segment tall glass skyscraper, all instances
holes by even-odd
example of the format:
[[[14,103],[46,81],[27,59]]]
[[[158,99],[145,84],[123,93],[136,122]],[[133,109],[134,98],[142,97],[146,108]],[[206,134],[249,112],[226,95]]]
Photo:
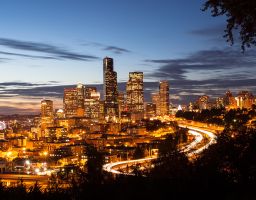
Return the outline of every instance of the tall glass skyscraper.
[[[63,103],[64,107],[65,117],[76,117],[77,115],[78,101],[77,88],[64,88],[64,94]]]
[[[53,117],[53,101],[51,100],[42,100],[41,103],[41,117]]]
[[[107,117],[107,119],[111,121],[115,120],[118,116],[119,112],[118,111],[118,98],[117,79],[117,74],[114,70],[113,63],[113,59],[108,57],[105,57],[103,60],[103,84],[104,102],[105,106],[104,107],[105,113],[105,117]]]
[[[159,98],[160,102],[159,103],[159,107],[160,115],[168,115],[169,113],[169,85],[168,81],[160,81],[159,88]]]
[[[80,83],[78,84],[76,90],[77,88],[77,116],[81,116],[80,117],[84,116],[85,109],[84,107],[85,91],[85,86],[82,84]]]
[[[53,126],[54,120],[53,105],[53,101],[49,100],[42,100],[41,103],[41,130],[44,132],[47,127]]]
[[[143,113],[144,111],[144,100],[143,81],[143,72],[130,72],[129,75],[129,79],[126,86],[127,98],[127,108],[129,112],[139,112]]]

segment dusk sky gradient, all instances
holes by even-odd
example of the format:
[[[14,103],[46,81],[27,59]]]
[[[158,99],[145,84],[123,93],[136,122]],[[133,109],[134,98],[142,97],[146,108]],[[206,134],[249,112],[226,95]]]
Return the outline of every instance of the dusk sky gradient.
[[[100,91],[103,78],[102,59],[106,56],[114,58],[114,67],[117,72],[120,90],[125,89],[125,83],[128,79],[128,73],[132,71],[144,71],[146,98],[148,101],[149,93],[157,89],[157,80],[169,80],[171,101],[175,104],[181,104],[193,101],[200,95],[207,94],[212,98],[223,95],[226,90],[230,89],[235,94],[240,90],[248,90],[256,94],[256,80],[255,74],[256,68],[255,49],[249,49],[243,54],[240,49],[239,43],[235,43],[231,48],[224,38],[225,17],[212,18],[210,13],[201,11],[204,1],[200,0],[95,0],[23,0],[0,0],[0,23],[1,27],[0,36],[0,114],[25,113],[38,112],[40,101],[44,98],[53,99],[56,108],[62,108],[63,87],[70,87],[80,82],[86,85],[96,84]]]

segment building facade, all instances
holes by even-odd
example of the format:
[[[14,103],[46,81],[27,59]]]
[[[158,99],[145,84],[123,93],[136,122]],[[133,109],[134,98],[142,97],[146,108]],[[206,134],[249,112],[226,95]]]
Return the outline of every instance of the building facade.
[[[72,117],[76,117],[77,115],[78,103],[77,92],[77,88],[65,88],[64,91],[64,95],[63,102],[65,117],[69,118]]]
[[[117,73],[114,71],[113,60],[114,59],[107,57],[106,56],[103,60],[103,85],[104,101],[105,117],[110,121],[115,121],[116,117],[117,119],[119,114],[118,109],[118,97],[117,78]]]
[[[159,109],[160,115],[168,115],[169,113],[169,85],[168,81],[160,81],[159,86]]]
[[[76,90],[77,88],[77,116],[81,117],[84,116],[85,109],[84,106],[85,90],[85,86],[82,84],[80,83],[78,84]]]
[[[126,86],[126,91],[127,97],[126,101],[127,105],[127,110],[133,115],[134,115],[136,120],[142,118],[143,118],[144,112],[144,98],[143,79],[143,72],[130,72],[129,75],[129,79]]]
[[[54,114],[53,109],[53,101],[49,100],[42,100],[41,103],[41,117],[53,117]]]
[[[42,100],[41,103],[41,128],[43,138],[45,135],[45,129],[48,127],[53,126],[54,120],[53,102],[54,101],[48,100]]]

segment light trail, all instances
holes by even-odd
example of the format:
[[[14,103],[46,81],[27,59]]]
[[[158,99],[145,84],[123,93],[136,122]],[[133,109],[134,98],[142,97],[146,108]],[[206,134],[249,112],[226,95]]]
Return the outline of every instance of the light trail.
[[[189,130],[188,133],[189,133],[195,137],[194,141],[187,145],[183,148],[180,150],[185,153],[190,151],[200,143],[203,139],[203,138],[202,134],[199,133],[195,131],[191,130]]]
[[[216,143],[216,136],[213,132],[207,131],[202,129],[189,126],[181,125],[178,127],[187,128],[189,129],[189,133],[193,135],[195,138],[192,142],[181,149],[182,152],[187,153],[188,158],[189,157],[200,153],[211,145],[215,143]],[[157,158],[158,157],[147,157],[149,158],[145,158],[133,160],[120,161],[118,162],[110,163],[103,165],[103,170],[114,174],[135,175],[131,173],[126,173],[113,169],[116,168],[120,165],[127,165],[133,163],[133,164],[140,163],[147,161],[153,160]],[[203,138],[203,137],[202,133],[206,135],[209,139],[209,142],[200,148],[198,149],[194,149],[198,144],[202,142]]]
[[[209,140],[209,142],[202,147],[198,149],[191,151],[193,152],[188,153],[188,156],[192,156],[192,155],[200,153],[204,150],[206,149],[211,145],[215,143],[216,143],[216,138],[217,138],[215,134],[209,131],[208,131],[201,129],[189,126],[182,125],[178,125],[183,128],[187,128],[191,130],[196,131],[203,133],[208,136]]]
[[[139,163],[155,159],[158,157],[149,157],[151,158],[146,158],[131,160],[122,161],[111,163],[110,163],[103,165],[103,170],[106,171],[116,174],[130,174],[128,173],[124,173],[117,170],[111,169],[114,167],[119,167],[117,166],[126,164],[127,165],[131,163]]]

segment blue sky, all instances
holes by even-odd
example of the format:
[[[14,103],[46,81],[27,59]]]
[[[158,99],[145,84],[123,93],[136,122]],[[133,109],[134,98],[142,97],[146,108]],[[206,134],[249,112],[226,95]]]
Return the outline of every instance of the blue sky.
[[[79,82],[86,84],[102,84],[102,59],[106,56],[113,57],[115,68],[118,74],[118,82],[127,82],[129,71],[144,71],[146,82],[153,82],[165,79],[170,80],[172,98],[176,102],[184,103],[191,99],[190,96],[197,96],[204,93],[214,96],[222,94],[224,89],[230,89],[236,91],[243,89],[255,90],[254,72],[255,68],[254,50],[250,50],[242,55],[238,46],[229,47],[222,36],[225,23],[225,17],[214,18],[208,13],[200,10],[204,1],[199,0],[138,0],[31,0],[1,0],[0,5],[0,22],[1,26],[0,35],[0,78],[2,85],[0,83],[0,113],[4,113],[8,109],[14,112],[37,110],[41,98],[46,97],[56,100],[56,107],[61,107],[61,100],[62,92],[52,90],[59,86],[73,85]],[[237,84],[228,85],[217,85],[218,82],[224,84],[223,80],[231,80]],[[152,92],[156,86],[147,89]]]

